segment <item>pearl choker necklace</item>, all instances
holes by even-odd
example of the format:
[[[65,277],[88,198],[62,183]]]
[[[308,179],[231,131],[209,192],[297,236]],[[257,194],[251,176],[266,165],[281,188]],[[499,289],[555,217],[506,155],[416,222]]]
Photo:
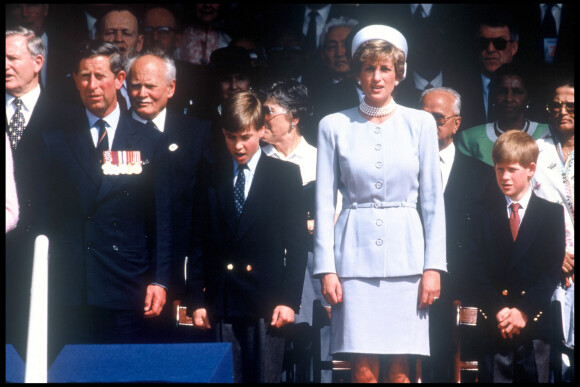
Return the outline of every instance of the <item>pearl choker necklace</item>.
[[[390,102],[384,106],[379,108],[371,106],[367,104],[364,97],[359,106],[360,111],[365,114],[369,116],[378,117],[387,116],[393,113],[397,105],[394,100],[392,96],[391,97]]]

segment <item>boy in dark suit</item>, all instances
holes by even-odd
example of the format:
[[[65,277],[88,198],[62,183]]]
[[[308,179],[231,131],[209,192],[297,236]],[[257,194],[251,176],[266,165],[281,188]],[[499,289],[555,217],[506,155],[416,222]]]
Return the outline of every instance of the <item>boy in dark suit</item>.
[[[494,145],[492,153],[498,186],[505,196],[505,201],[488,201],[476,215],[474,240],[464,262],[465,282],[466,302],[479,308],[478,324],[482,331],[479,359],[479,382],[548,382],[550,347],[550,299],[556,287],[565,246],[564,235],[564,220],[562,207],[542,199],[533,194],[529,183],[536,170],[536,163],[539,151],[535,141],[527,133],[517,130],[510,130],[501,135]]]
[[[285,340],[279,328],[292,322],[299,308],[307,257],[305,238],[306,213],[301,204],[302,181],[298,166],[266,156],[260,149],[259,141],[264,129],[264,112],[258,97],[253,92],[243,92],[234,95],[225,103],[221,123],[227,148],[232,157],[213,173],[204,208],[207,222],[201,229],[207,232],[198,245],[192,247],[188,278],[189,297],[187,304],[192,306],[194,325],[201,329],[214,329],[217,342],[232,342],[235,382],[256,383],[280,382]]]

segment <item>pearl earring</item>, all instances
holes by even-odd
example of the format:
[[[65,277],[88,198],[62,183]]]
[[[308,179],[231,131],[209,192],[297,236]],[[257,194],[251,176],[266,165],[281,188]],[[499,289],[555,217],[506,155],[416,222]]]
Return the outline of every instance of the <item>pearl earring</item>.
[[[357,80],[357,83],[360,87],[361,85],[361,81],[359,80]]]

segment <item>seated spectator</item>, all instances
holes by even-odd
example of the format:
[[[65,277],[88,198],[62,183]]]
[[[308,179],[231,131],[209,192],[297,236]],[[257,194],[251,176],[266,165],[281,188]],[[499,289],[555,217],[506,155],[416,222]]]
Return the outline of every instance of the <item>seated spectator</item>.
[[[528,116],[531,101],[530,94],[530,83],[523,71],[511,64],[506,64],[497,69],[492,77],[490,89],[493,103],[492,109],[497,120],[486,124],[473,127],[459,133],[456,139],[457,149],[464,154],[478,159],[492,166],[491,150],[498,137],[504,132],[511,129],[516,129],[524,131],[536,139],[540,138],[547,130],[548,126],[531,120]]]

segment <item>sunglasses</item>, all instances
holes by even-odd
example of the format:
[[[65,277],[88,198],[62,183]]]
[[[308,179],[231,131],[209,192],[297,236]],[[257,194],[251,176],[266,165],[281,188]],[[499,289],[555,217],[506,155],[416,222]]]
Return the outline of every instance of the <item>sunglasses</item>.
[[[567,110],[569,114],[574,114],[574,102],[565,102],[551,101],[546,105],[546,109],[547,111],[552,113],[561,112],[561,110],[565,107]]]
[[[480,38],[478,39],[479,45],[481,50],[485,50],[489,47],[490,41],[496,49],[500,51],[505,50],[507,46],[507,43],[511,43],[512,41],[513,40],[509,40],[509,41],[504,38],[500,37],[496,38]]]
[[[270,106],[264,105],[263,107],[266,117],[267,115],[266,120],[269,121],[275,117],[281,115],[285,114],[288,112],[286,111],[278,112],[274,112]]]
[[[435,119],[436,123],[438,126],[442,126],[445,125],[448,120],[454,117],[460,116],[457,114],[449,116],[446,117],[440,114],[436,113],[431,113],[432,115]]]
[[[159,35],[165,36],[172,32],[176,30],[175,29],[170,27],[160,26],[162,27],[146,27],[142,29],[143,33],[147,35],[151,35],[155,30]]]

